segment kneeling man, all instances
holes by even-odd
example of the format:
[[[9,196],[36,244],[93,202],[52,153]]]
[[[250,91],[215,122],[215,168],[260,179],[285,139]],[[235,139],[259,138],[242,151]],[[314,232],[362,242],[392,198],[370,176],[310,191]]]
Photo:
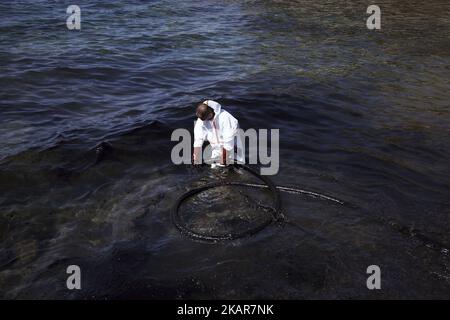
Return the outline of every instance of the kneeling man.
[[[244,162],[244,158],[242,154],[242,142],[238,133],[239,125],[238,120],[228,112],[222,108],[220,104],[212,100],[207,100],[197,106],[196,112],[197,120],[194,127],[194,145],[193,160],[194,164],[198,164],[202,163],[202,147],[205,140],[209,141],[212,149],[212,159],[220,165],[225,165],[235,160],[242,163]]]

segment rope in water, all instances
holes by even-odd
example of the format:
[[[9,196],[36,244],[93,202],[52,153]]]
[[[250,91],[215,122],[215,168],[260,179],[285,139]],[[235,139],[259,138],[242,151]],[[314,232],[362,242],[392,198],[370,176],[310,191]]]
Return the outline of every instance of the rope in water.
[[[340,200],[318,193],[306,190],[289,187],[281,186],[276,186],[277,189],[284,192],[294,194],[302,194],[311,195],[309,196],[320,198],[338,203],[344,206],[344,202]],[[267,188],[267,186],[260,184],[242,183],[242,185],[252,187],[263,188]]]
[[[210,183],[190,190],[183,194],[176,200],[171,212],[173,224],[184,234],[194,239],[214,242],[228,240],[232,240],[245,237],[250,236],[260,231],[273,222],[281,221],[284,217],[281,211],[281,199],[279,191],[295,194],[305,194],[311,196],[316,197],[335,202],[340,204],[344,204],[344,202],[334,198],[314,192],[306,190],[280,186],[276,186],[268,177],[260,175],[259,173],[249,166],[242,164],[235,164],[234,166],[242,168],[258,178],[265,183],[264,184],[260,184],[226,181],[222,181]],[[273,199],[273,203],[271,207],[263,206],[261,207],[269,208],[272,214],[272,219],[268,219],[255,227],[244,231],[236,232],[232,232],[225,235],[215,235],[205,234],[192,230],[186,226],[179,212],[179,209],[182,203],[189,198],[203,191],[214,188],[228,185],[262,188],[266,188],[270,189]]]

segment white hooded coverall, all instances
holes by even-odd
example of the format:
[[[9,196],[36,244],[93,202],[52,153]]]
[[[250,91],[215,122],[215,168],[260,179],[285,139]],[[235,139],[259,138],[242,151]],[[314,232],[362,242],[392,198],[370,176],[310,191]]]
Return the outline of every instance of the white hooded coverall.
[[[221,105],[215,101],[211,100],[207,100],[203,102],[214,110],[215,115],[213,119],[203,121],[199,119],[195,122],[194,131],[194,147],[202,147],[205,140],[208,140],[212,149],[212,158],[215,159],[221,157],[222,149],[223,147],[231,157],[239,162],[244,163],[242,143],[241,137],[238,133],[239,125],[238,120],[225,110],[221,108]],[[234,147],[236,146],[237,148],[236,153]]]

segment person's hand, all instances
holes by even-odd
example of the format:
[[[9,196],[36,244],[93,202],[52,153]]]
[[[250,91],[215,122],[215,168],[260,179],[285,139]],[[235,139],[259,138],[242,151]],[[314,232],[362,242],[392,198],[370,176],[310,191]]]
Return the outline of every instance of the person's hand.
[[[218,163],[222,166],[226,166],[227,165],[226,161],[228,156],[228,153],[226,149],[224,148],[222,148],[222,151],[220,159],[220,163]]]
[[[197,158],[195,152],[194,152],[192,156],[192,164],[194,165],[198,164],[197,161],[198,163]]]
[[[194,165],[201,164],[201,148],[197,147],[195,147],[194,150],[192,157],[192,162]]]

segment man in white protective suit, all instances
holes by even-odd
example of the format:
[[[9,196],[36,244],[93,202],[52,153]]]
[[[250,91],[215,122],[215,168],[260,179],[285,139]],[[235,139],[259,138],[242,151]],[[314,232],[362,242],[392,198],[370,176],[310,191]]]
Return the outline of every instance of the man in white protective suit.
[[[194,127],[194,142],[193,163],[198,164],[202,163],[202,147],[205,140],[210,142],[212,154],[212,158],[215,162],[215,165],[222,166],[231,163],[235,161],[243,163],[245,159],[243,155],[242,141],[238,131],[239,127],[238,120],[228,112],[222,108],[220,104],[212,100],[207,100],[198,105],[196,111],[197,120]]]

